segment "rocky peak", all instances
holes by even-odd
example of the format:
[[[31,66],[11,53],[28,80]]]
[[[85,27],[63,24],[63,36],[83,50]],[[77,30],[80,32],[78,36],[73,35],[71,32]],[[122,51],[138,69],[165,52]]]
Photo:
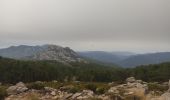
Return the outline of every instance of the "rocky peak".
[[[71,62],[83,62],[85,61],[81,58],[80,58],[78,54],[68,47],[63,47],[55,45],[45,45],[43,46],[47,48],[42,51],[35,54],[31,57],[30,58],[30,59],[37,60],[55,60],[61,62],[68,62],[66,63]]]
[[[27,60],[53,60],[66,63],[71,62],[87,62],[81,58],[78,54],[68,47],[64,47],[56,45],[50,44],[45,44],[47,45],[37,46],[30,46],[24,45],[16,46],[12,46],[8,48],[0,49],[0,56],[10,58],[24,60],[22,59]]]

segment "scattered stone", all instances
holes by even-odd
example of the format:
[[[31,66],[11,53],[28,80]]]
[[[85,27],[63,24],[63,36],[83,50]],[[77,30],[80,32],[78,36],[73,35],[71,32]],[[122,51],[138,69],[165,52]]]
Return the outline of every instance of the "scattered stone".
[[[63,99],[66,100],[72,97],[73,95],[71,92],[70,94],[66,94]]]
[[[68,85],[66,86],[60,87],[60,90],[64,91],[68,90],[72,88],[74,88],[74,86],[72,85]]]
[[[169,82],[163,82],[162,85],[167,86],[168,86]]]
[[[54,92],[53,90],[51,93],[52,96],[55,96],[56,94],[55,90]]]
[[[107,83],[109,84],[107,85],[111,86],[115,84],[114,82]]]
[[[55,80],[51,81],[54,83],[58,83],[59,82]]]
[[[112,87],[107,91],[110,93],[118,94],[119,92],[116,87]]]
[[[10,86],[7,90],[8,95],[13,95],[21,93],[27,91],[28,89],[23,82],[20,82],[18,83],[14,86]]]
[[[74,99],[78,98],[77,97],[81,95],[81,93],[76,93],[70,98]]]
[[[45,91],[48,92],[56,91],[56,89],[49,87],[44,87]]]
[[[170,100],[170,93],[165,93],[162,95],[161,96],[159,99],[160,100]]]
[[[135,82],[136,81],[134,77],[130,77],[126,79],[127,84],[128,82],[131,83]]]
[[[124,93],[124,95],[131,95],[135,93],[133,92],[127,92],[129,93]]]
[[[168,91],[170,94],[170,79],[169,81],[169,85],[168,83],[169,87]]]
[[[102,94],[104,95],[100,95],[95,98],[99,98],[97,99],[101,100],[99,99],[104,100],[110,100],[110,97],[108,95]]]
[[[147,84],[148,83],[143,81],[143,84]]]
[[[45,82],[39,81],[34,82],[36,83],[43,84]]]
[[[80,83],[80,81],[73,81],[76,83]]]
[[[136,80],[137,83],[143,83],[143,81],[141,80]]]
[[[7,91],[9,95],[5,100],[29,100],[31,99],[26,99],[26,97],[36,96],[37,99],[42,100],[88,100],[92,99],[107,100],[131,100],[131,98],[137,97],[137,100],[139,97],[139,100],[170,100],[170,93],[168,90],[165,94],[161,91],[148,91],[148,87],[147,83],[142,81],[143,80],[136,80],[132,77],[131,77],[126,80],[128,82],[125,84],[115,85],[115,84],[110,86],[112,87],[106,92],[102,94],[95,94],[93,91],[89,90],[81,90],[83,91],[72,94],[74,93],[69,93],[67,92],[69,88],[71,88],[75,85],[68,85],[64,86],[59,89],[55,89],[50,87],[44,87],[44,90],[36,90],[32,89],[28,90],[24,83],[20,82],[15,85],[8,88]],[[168,84],[169,86],[169,91],[170,89],[170,80]],[[109,83],[108,86],[110,87]],[[29,95],[32,94],[34,95]],[[163,85],[162,83],[161,85]]]

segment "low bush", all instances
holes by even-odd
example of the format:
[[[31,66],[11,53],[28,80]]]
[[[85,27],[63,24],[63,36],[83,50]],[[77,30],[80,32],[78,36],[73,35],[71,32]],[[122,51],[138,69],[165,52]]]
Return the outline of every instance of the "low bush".
[[[103,87],[100,87],[96,89],[96,93],[99,94],[104,94],[105,93],[107,89]]]
[[[34,82],[36,83],[31,83],[26,86],[30,89],[34,89],[39,90],[44,89],[44,84],[40,82]]]
[[[6,88],[2,86],[0,86],[0,100],[4,100],[4,99],[7,95]]]
[[[94,92],[96,92],[97,86],[95,84],[91,83],[92,84],[87,84],[85,87],[85,88],[93,91]]]
[[[135,95],[132,95],[125,97],[125,100],[145,100],[140,97]]]
[[[74,93],[82,91],[81,90],[81,89],[77,87],[74,87],[68,90],[69,93]]]
[[[148,85],[149,91],[159,91],[164,92],[168,90],[168,86],[166,86],[154,83],[149,83]]]

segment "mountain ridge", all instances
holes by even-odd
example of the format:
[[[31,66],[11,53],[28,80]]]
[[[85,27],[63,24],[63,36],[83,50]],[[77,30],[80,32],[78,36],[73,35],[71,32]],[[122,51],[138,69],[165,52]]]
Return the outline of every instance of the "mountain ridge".
[[[169,62],[170,60],[170,52],[156,52],[158,53],[153,53],[141,54],[135,55],[123,60],[119,62],[118,62],[120,66],[127,67],[133,67],[141,65],[156,64],[165,62]]]
[[[8,48],[0,49],[0,56],[9,58],[25,60],[55,60],[61,62],[67,63],[72,62],[86,62],[85,60],[80,57],[77,53],[68,47],[64,47],[56,45],[50,44],[45,44],[47,45],[37,46],[30,46],[24,45],[16,46],[12,46]]]
[[[95,60],[102,61],[108,63],[113,63],[119,66],[124,67],[134,67],[142,65],[155,64],[166,62],[169,62],[170,60],[170,52],[162,52],[152,53],[140,54],[126,53],[128,54],[122,52],[121,56],[120,53],[116,54],[111,52],[98,52],[92,51],[90,52],[80,52],[79,54],[82,56],[94,59]]]
[[[122,67],[134,67],[142,65],[155,64],[166,62],[169,62],[170,60],[170,52],[160,52],[154,53],[138,54],[130,52],[115,52],[97,51],[78,52],[76,52],[68,47],[64,47],[56,45],[50,44],[45,44],[47,45],[28,46],[26,45],[12,46],[8,48],[6,48],[0,49],[0,56],[8,58],[23,60],[54,60],[65,63],[76,62],[84,62],[86,63],[91,61],[94,62],[106,65],[112,65],[110,66],[116,65]]]
[[[113,64],[126,58],[132,55],[134,55],[134,53],[128,52],[113,52],[99,51],[88,51],[84,52],[78,52],[78,54],[84,57],[90,58],[96,60],[107,63],[113,63]]]

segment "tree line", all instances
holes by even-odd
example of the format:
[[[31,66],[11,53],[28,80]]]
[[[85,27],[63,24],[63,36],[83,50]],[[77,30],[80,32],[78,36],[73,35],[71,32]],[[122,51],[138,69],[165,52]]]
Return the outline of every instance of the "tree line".
[[[134,68],[126,68],[110,67],[102,65],[95,63],[74,63],[66,64],[54,61],[24,61],[9,59],[0,57],[0,82],[9,83],[15,83],[21,81],[25,82],[44,81],[50,81],[54,80],[61,81],[75,81],[96,82],[108,82],[117,81],[121,82],[125,80],[127,77],[134,76],[138,79],[141,79],[145,81],[166,81],[170,79],[170,63],[165,63],[154,65],[141,66]]]

